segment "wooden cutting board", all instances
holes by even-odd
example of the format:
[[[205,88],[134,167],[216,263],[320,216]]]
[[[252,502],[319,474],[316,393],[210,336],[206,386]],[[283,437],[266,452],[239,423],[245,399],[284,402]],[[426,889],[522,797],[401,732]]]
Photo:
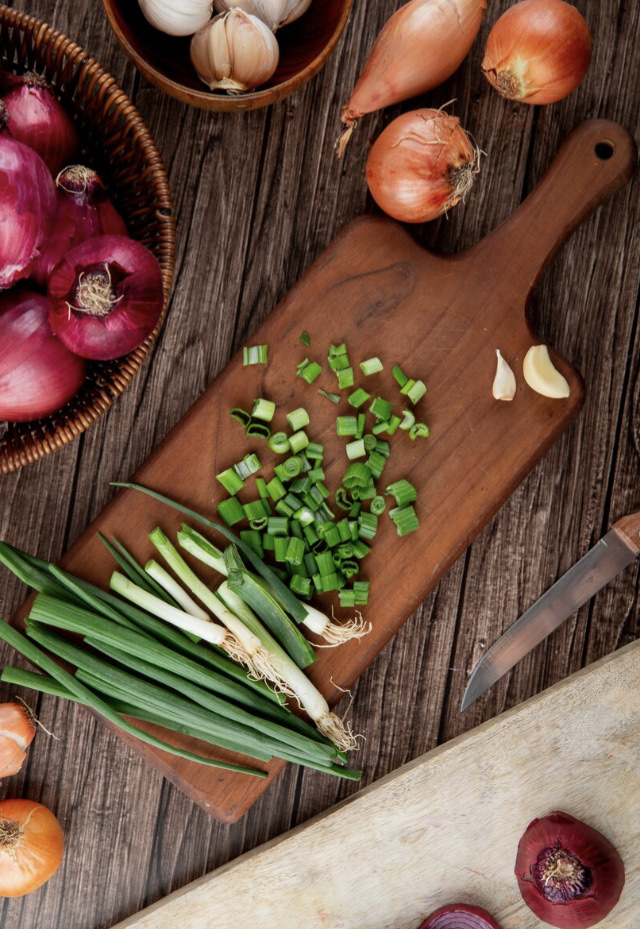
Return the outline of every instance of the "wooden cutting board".
[[[616,846],[625,865],[626,883],[617,906],[602,924],[602,929],[636,929],[640,920],[640,770],[636,761],[640,734],[640,642],[635,642],[511,710],[406,765],[287,834],[235,860],[113,927],[117,929],[170,929],[179,924],[195,929],[245,929],[250,926],[274,929],[413,929],[432,911],[445,903],[468,902],[489,909],[503,929],[540,929],[543,925],[523,903],[513,874],[517,843],[531,819],[561,809],[601,830]]]
[[[309,673],[332,703],[352,684],[578,412],[584,395],[581,377],[563,357],[553,356],[572,387],[568,400],[549,400],[530,390],[523,381],[520,364],[527,349],[538,340],[526,320],[527,297],[557,248],[579,221],[632,177],[636,160],[635,144],[623,127],[609,121],[589,121],[571,134],[536,190],[506,223],[465,253],[440,257],[422,250],[402,227],[386,219],[363,218],[351,223],[313,265],[250,340],[269,345],[269,364],[243,368],[241,354],[235,357],[136,474],[134,479],[213,517],[221,493],[214,476],[248,452],[245,433],[228,414],[234,405],[250,410],[255,397],[266,397],[277,402],[276,428],[286,427],[285,412],[303,405],[311,415],[311,439],[324,444],[328,487],[335,489],[347,463],[343,440],[335,437],[335,416],[352,411],[344,399],[337,407],[318,394],[318,387],[336,390],[336,378],[327,368],[311,387],[295,375],[296,364],[306,356],[324,363],[330,343],[346,342],[354,364],[376,354],[386,366],[381,374],[359,379],[371,393],[397,400],[397,411],[403,404],[390,370],[398,362],[409,376],[425,380],[429,391],[415,409],[432,430],[429,440],[410,441],[405,432],[393,436],[393,453],[384,474],[384,486],[403,475],[419,489],[420,532],[399,540],[389,519],[382,517],[371,555],[364,561],[366,575],[374,581],[366,616],[373,622],[373,632],[358,642],[323,651]],[[66,568],[97,583],[106,585],[114,565],[95,532],[119,538],[144,562],[153,551],[146,535],[159,523],[170,535],[182,521],[175,512],[134,491],[120,492],[62,560]],[[212,770],[136,743],[134,747],[206,810],[228,823],[241,817],[283,766],[272,762],[267,780]],[[491,391],[498,347],[517,373],[518,391],[512,403],[494,401]],[[251,445],[266,466],[274,462],[263,440]],[[308,350],[299,340],[303,329],[311,336]],[[574,313],[579,325],[580,306],[557,310]]]

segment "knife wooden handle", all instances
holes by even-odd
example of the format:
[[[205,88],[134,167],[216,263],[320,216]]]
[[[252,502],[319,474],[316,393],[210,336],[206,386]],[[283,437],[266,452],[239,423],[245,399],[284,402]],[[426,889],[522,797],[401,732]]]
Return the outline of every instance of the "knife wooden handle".
[[[616,532],[628,547],[636,553],[640,552],[640,512],[628,515],[620,519],[613,525],[612,530]]]

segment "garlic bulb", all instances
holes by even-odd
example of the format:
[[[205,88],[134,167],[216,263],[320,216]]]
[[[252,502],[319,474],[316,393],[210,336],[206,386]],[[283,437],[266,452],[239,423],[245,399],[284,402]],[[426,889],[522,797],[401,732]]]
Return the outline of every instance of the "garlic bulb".
[[[526,382],[535,391],[547,397],[558,399],[565,398],[570,395],[570,387],[563,375],[556,369],[551,360],[546,345],[537,345],[529,348],[523,361],[523,374]]]
[[[192,39],[190,49],[192,63],[201,80],[212,89],[223,89],[232,92],[241,92],[257,87],[266,82],[275,71],[279,60],[279,45],[270,28],[258,18],[239,9],[235,9],[217,16],[195,34]]]
[[[211,19],[212,13],[213,0],[138,0],[141,11],[149,23],[158,30],[173,36],[184,36],[193,34]]]
[[[273,31],[298,19],[310,6],[311,0],[214,0],[214,9],[218,12],[228,11],[232,9],[239,9],[256,16],[269,26]]]
[[[516,389],[516,382],[514,373],[503,357],[499,349],[496,349],[497,361],[497,367],[492,390],[494,398],[498,400],[511,401],[515,395]]]

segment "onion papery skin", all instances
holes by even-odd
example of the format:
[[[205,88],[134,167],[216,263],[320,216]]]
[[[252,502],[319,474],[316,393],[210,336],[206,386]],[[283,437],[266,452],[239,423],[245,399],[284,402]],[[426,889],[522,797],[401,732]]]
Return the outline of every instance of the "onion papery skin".
[[[489,34],[481,70],[494,88],[505,98],[531,104],[549,104],[563,99],[577,87],[585,75],[591,60],[592,43],[589,27],[577,9],[563,0],[523,0],[507,9],[497,21]]]
[[[366,177],[371,194],[380,208],[394,219],[409,223],[420,223],[430,221],[445,213],[463,199],[479,169],[479,152],[460,125],[459,120],[441,110],[422,109],[408,112],[393,120],[375,141],[370,150],[366,166]]]
[[[433,912],[417,929],[500,929],[499,925],[487,911],[477,906],[461,903],[446,905]]]
[[[10,288],[18,281],[28,276],[31,264],[39,256],[39,250],[49,235],[56,207],[56,194],[54,181],[45,163],[35,151],[14,138],[4,124],[6,113],[4,105],[0,102],[0,290]]]
[[[618,902],[625,880],[624,866],[619,854],[610,841],[592,827],[564,812],[555,811],[542,818],[532,820],[519,842],[515,873],[522,896],[527,905],[539,919],[560,929],[587,929],[603,920]],[[536,879],[536,864],[545,850],[560,848],[577,859],[588,872],[578,896],[563,902],[549,902]],[[548,895],[558,895],[551,886]]]
[[[14,702],[0,704],[0,778],[11,776],[19,772],[26,757],[27,750],[35,735],[36,725],[33,714],[25,705]]]
[[[128,235],[126,224],[109,199],[104,184],[96,172],[84,166],[74,165],[64,169],[56,178],[56,211],[51,234],[31,268],[30,279],[45,291],[51,272],[68,251],[90,238],[101,235]]]
[[[78,133],[72,120],[45,79],[31,71],[11,80],[13,87],[1,95],[9,113],[7,125],[14,138],[33,149],[39,154],[54,177],[66,165],[72,163],[76,156],[79,144]]]
[[[55,413],[77,393],[85,378],[85,362],[67,349],[52,333],[48,319],[52,306],[47,297],[19,286],[4,294],[0,294],[0,421],[21,422],[35,420]]]
[[[64,852],[64,837],[60,824],[52,812],[41,804],[25,799],[13,799],[0,802],[0,897],[21,897],[35,890],[51,878],[60,865]]]
[[[163,307],[163,289],[160,265],[152,252],[139,242],[125,236],[103,235],[88,240],[68,252],[49,277],[48,292],[52,302],[50,317],[51,328],[68,349],[85,358],[96,360],[110,360],[121,357],[136,348],[151,334],[159,320]],[[111,283],[110,305],[98,307],[83,300],[83,292],[90,277],[104,273]],[[87,311],[82,311],[82,305],[87,306]]]
[[[468,53],[478,33],[486,6],[486,0],[412,0],[392,15],[379,34],[348,102],[342,109],[342,122],[350,125],[361,116],[425,93],[440,85],[456,71]]]

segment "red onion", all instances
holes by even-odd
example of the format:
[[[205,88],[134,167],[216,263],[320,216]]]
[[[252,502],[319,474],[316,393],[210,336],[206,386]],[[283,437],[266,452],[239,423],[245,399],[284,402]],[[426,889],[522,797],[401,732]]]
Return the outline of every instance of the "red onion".
[[[55,186],[47,166],[36,152],[14,138],[6,127],[7,110],[0,100],[0,290],[10,287],[17,281],[28,275],[31,264],[39,253],[39,249],[49,234],[55,210]]]
[[[34,420],[54,413],[73,397],[82,384],[85,374],[85,362],[67,349],[52,333],[48,321],[50,302],[47,297],[19,287],[0,295],[0,420],[15,422]]]
[[[479,907],[468,904],[457,903],[446,905],[435,911],[420,925],[417,929],[500,929],[499,925],[487,911]]]
[[[523,899],[536,916],[551,925],[565,929],[586,929],[601,921],[613,909],[619,898],[625,881],[624,866],[618,852],[610,842],[596,830],[567,813],[556,811],[530,823],[519,842],[515,872]]]
[[[103,234],[128,235],[124,221],[108,198],[104,185],[97,173],[86,166],[75,165],[64,168],[56,178],[57,196],[57,207],[50,239],[32,266],[30,277],[45,290],[51,272],[68,251],[90,238]]]
[[[75,160],[78,144],[78,134],[74,124],[47,81],[42,77],[32,72],[27,72],[20,76],[4,75],[3,82],[11,85],[10,89],[1,95],[8,111],[8,127],[14,137],[35,150],[42,158],[54,176],[66,165]]]
[[[72,249],[57,266],[49,278],[48,292],[53,301],[50,320],[53,331],[69,349],[86,358],[105,360],[121,357],[137,347],[155,328],[163,309],[163,286],[160,266],[152,252],[140,243],[125,236],[105,235],[90,239]]]

